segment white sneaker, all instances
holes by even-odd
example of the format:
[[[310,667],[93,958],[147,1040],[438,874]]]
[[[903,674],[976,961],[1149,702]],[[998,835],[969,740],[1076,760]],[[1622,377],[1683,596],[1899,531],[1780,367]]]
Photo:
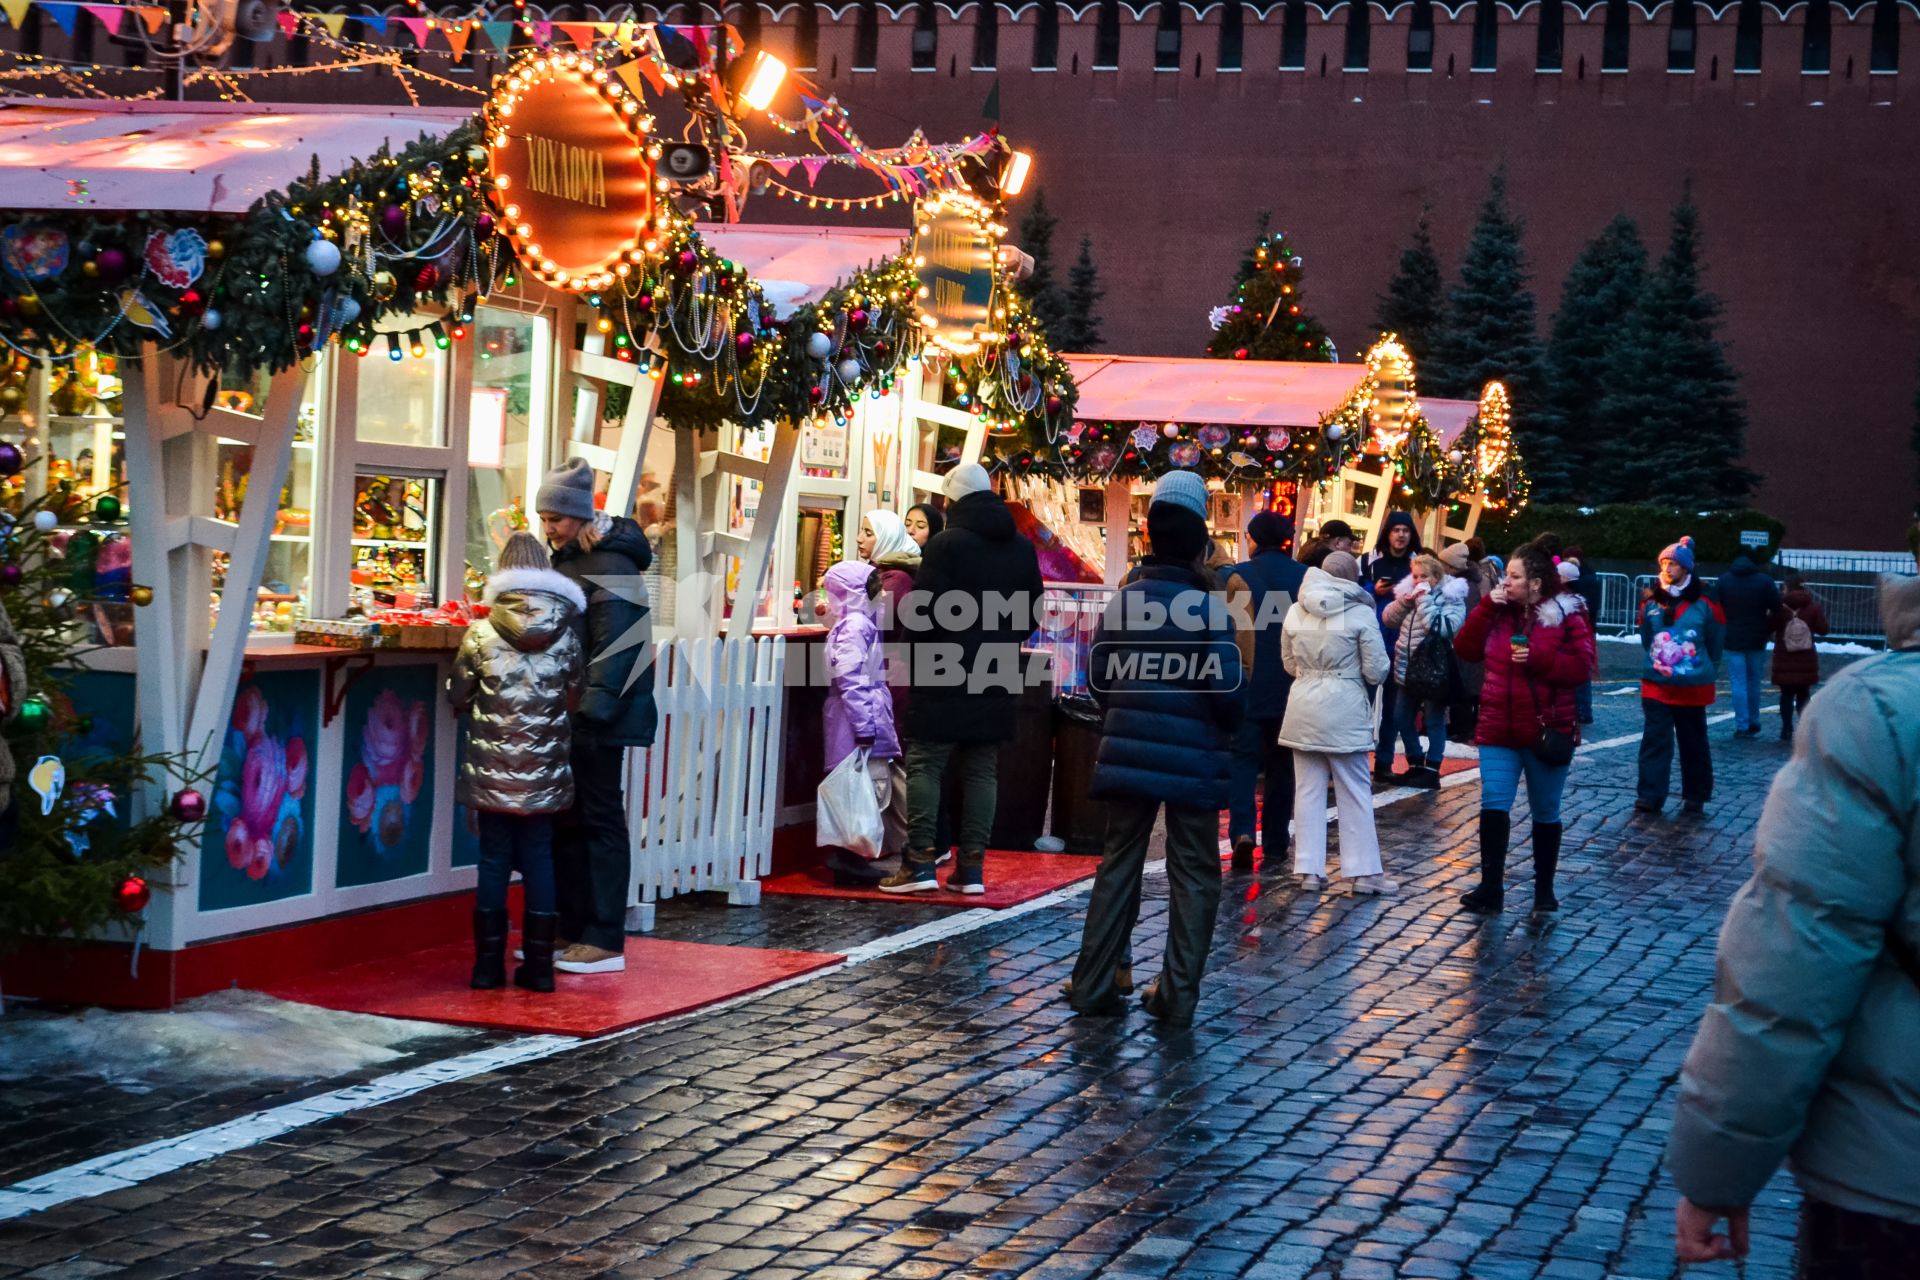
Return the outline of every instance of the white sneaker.
[[[1401,886],[1398,882],[1388,878],[1384,875],[1376,874],[1349,879],[1347,883],[1347,893],[1354,895],[1377,895],[1392,894],[1398,892]]]
[[[554,967],[560,971],[579,974],[593,974],[622,972],[626,969],[624,952],[612,952],[583,943],[577,943],[555,958]]]
[[[1326,880],[1324,876],[1308,873],[1298,873],[1294,878],[1296,886],[1303,891],[1317,892],[1325,888]]]

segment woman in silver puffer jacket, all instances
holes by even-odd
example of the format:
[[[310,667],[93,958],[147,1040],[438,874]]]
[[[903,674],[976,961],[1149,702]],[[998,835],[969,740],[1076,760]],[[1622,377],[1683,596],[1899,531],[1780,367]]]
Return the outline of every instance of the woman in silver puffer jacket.
[[[547,552],[531,534],[517,533],[506,543],[487,589],[488,617],[470,626],[449,675],[448,691],[455,708],[468,716],[467,736],[456,785],[456,799],[477,815],[480,845],[474,926],[476,957],[471,986],[482,990],[504,986],[508,880],[517,867],[524,881],[523,961],[514,974],[515,984],[532,991],[553,991],[553,953],[558,923],[552,853],[554,814],[568,810],[573,802],[570,717],[584,674],[584,650],[580,633],[587,602],[578,585],[550,567]]]

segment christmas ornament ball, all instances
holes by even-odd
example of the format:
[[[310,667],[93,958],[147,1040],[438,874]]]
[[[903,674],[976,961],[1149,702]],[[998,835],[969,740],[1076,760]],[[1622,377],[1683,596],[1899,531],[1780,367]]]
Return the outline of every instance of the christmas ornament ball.
[[[1457,449],[1448,451],[1447,458],[1450,463],[1457,465],[1463,461],[1465,456],[1463,451]]]
[[[90,279],[98,278],[100,274],[100,270],[96,261],[89,260],[82,263],[81,268],[82,275]]]
[[[825,361],[831,353],[833,344],[830,336],[823,332],[817,332],[808,336],[806,343],[806,352],[812,359]]]
[[[94,513],[97,519],[108,522],[118,521],[122,513],[122,504],[119,498],[112,495],[103,495],[95,502]]]
[[[382,228],[390,238],[397,238],[405,232],[407,221],[407,212],[404,206],[397,204],[390,204],[381,211],[380,220]]]
[[[201,317],[201,324],[203,329],[208,332],[215,332],[219,330],[223,322],[223,315],[219,310],[209,307],[204,312]]]
[[[136,607],[144,607],[150,604],[154,597],[153,589],[149,586],[141,585],[135,585],[130,589],[129,598]]]
[[[43,534],[51,533],[58,525],[58,517],[54,511],[43,508],[35,513],[33,519],[34,529]]]
[[[134,914],[143,910],[151,900],[151,890],[144,878],[136,876],[130,876],[124,880],[115,892],[115,904],[123,913]]]
[[[384,301],[390,299],[396,291],[398,286],[398,281],[392,272],[383,269],[374,273],[371,281],[372,291],[375,298]]]
[[[226,249],[222,241],[214,239],[207,242],[205,252],[207,259],[216,261],[224,257]]]
[[[1241,360],[1248,359],[1250,354],[1249,348],[1241,347],[1234,352],[1233,358]]]
[[[0,442],[0,477],[17,475],[24,467],[24,456],[19,447],[9,442]],[[16,407],[8,403],[7,392],[13,392],[23,401],[25,393],[16,387],[0,388],[0,405],[9,408]]]
[[[438,268],[431,264],[421,266],[415,277],[414,288],[416,292],[429,293],[437,289],[440,283],[440,272]]]
[[[1179,438],[1181,429],[1178,423],[1168,422],[1162,428],[1162,433],[1166,438],[1170,440]]]
[[[170,804],[170,811],[177,820],[188,823],[195,823],[203,821],[207,815],[208,807],[205,795],[196,789],[188,788],[176,793]]]
[[[43,695],[35,694],[24,699],[18,711],[17,718],[21,728],[30,734],[36,734],[44,730],[51,719],[52,713],[50,705]]]
[[[855,308],[848,313],[847,319],[849,328],[855,332],[860,332],[866,328],[870,318],[868,312],[860,308]]]
[[[491,234],[494,228],[494,220],[491,214],[483,211],[476,218],[474,226],[476,234],[483,237]]]
[[[861,377],[862,369],[857,359],[849,358],[839,362],[836,372],[843,383],[851,384]]]
[[[1327,427],[1325,433],[1328,440],[1336,442],[1342,439],[1345,434],[1345,429],[1341,424],[1335,423]]]
[[[107,248],[101,250],[93,260],[100,279],[109,284],[117,283],[126,278],[130,269],[130,264],[127,254],[122,250],[115,248]]]
[[[30,317],[39,315],[41,310],[41,304],[37,295],[27,294],[14,299],[20,313]]]
[[[47,594],[43,601],[44,606],[55,619],[61,621],[70,621],[76,614],[75,596],[72,592],[64,588],[56,588]]]
[[[738,355],[743,359],[751,356],[755,343],[754,334],[743,332],[736,336],[735,342]]]
[[[306,263],[316,276],[327,277],[335,273],[341,265],[342,257],[341,251],[337,245],[327,239],[315,239],[308,244],[305,251]]]

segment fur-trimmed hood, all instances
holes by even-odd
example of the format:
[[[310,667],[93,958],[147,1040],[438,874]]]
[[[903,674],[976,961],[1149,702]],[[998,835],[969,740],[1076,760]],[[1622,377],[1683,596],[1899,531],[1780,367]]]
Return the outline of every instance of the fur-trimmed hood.
[[[1902,651],[1920,648],[1920,577],[1900,577],[1888,575],[1882,578],[1880,590],[1880,605],[1884,631],[1889,649]]]
[[[503,640],[522,652],[538,652],[549,648],[586,613],[587,601],[580,588],[565,575],[550,569],[526,568],[498,571],[490,578],[483,598],[489,607],[488,620]]]

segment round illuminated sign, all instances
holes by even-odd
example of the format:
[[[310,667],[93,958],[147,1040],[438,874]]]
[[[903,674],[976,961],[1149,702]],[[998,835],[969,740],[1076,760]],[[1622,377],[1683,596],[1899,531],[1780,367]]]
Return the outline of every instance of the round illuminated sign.
[[[656,231],[655,176],[642,103],[589,58],[570,53],[537,55],[522,62],[507,77],[488,107],[487,121],[493,204],[524,268],[559,288],[605,288],[632,263],[641,262]]]

